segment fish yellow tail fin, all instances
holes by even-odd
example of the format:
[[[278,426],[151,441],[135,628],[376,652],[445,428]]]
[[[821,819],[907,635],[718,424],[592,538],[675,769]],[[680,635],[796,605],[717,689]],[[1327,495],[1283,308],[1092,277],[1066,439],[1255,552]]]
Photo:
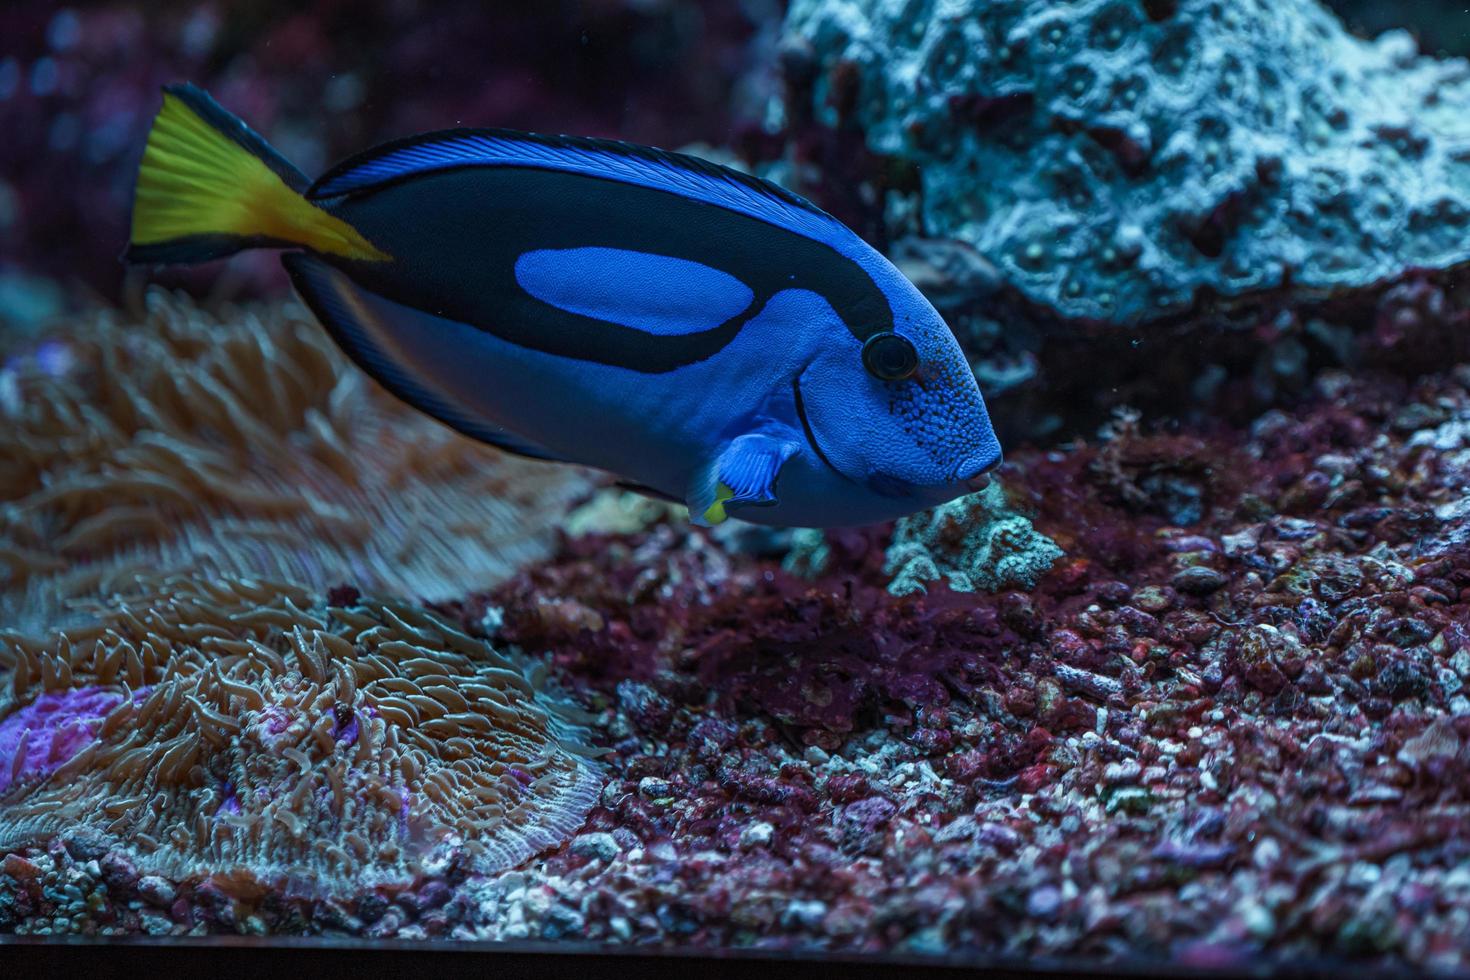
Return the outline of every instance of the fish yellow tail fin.
[[[310,182],[256,133],[197,86],[185,84],[165,87],[162,107],[154,121],[139,170],[134,199],[130,243],[124,255],[126,262],[156,264],[190,264],[219,258],[253,247],[299,247],[356,260],[389,259],[350,225],[309,202],[302,194]]]

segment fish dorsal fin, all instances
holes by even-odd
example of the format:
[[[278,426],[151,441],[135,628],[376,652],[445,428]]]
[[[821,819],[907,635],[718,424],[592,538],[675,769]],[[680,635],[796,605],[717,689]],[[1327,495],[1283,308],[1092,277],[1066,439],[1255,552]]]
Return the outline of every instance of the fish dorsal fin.
[[[614,140],[567,136],[547,136],[500,129],[461,129],[426,134],[392,142],[344,161],[319,178],[306,192],[307,198],[320,200],[367,191],[417,175],[456,168],[484,166],[528,167],[574,173],[648,187],[723,207],[832,245],[844,244],[856,237],[842,223],[803,198],[772,182],[695,157]]]

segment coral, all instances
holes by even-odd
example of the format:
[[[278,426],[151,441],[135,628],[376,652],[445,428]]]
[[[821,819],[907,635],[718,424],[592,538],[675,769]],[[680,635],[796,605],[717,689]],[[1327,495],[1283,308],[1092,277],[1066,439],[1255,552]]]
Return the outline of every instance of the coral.
[[[811,105],[788,105],[788,115],[862,130],[871,149],[916,167],[924,235],[970,244],[1029,302],[1065,317],[1120,324],[1153,320],[1216,296],[1232,298],[1288,286],[1301,293],[1362,287],[1417,267],[1444,268],[1470,259],[1470,163],[1463,154],[1470,75],[1464,60],[1420,58],[1407,31],[1390,31],[1371,43],[1351,37],[1316,0],[1169,0],[1084,0],[1060,7],[1046,0],[794,0],[786,23],[793,63],[801,64],[796,92]]]
[[[1051,539],[1034,529],[1031,521],[1011,508],[999,483],[993,483],[984,490],[900,520],[895,527],[892,541],[886,552],[885,571],[893,576],[888,589],[897,596],[927,591],[924,583],[942,578],[957,592],[996,591],[1006,588],[1030,589],[1062,556],[1062,551]]]
[[[105,605],[97,623],[43,640],[8,633],[0,658],[9,668],[8,690],[0,700],[0,847],[63,835],[93,848],[121,844],[140,871],[180,878],[215,874],[236,883],[287,881],[294,890],[325,892],[406,884],[433,866],[497,872],[564,841],[580,825],[601,786],[577,709],[546,686],[545,664],[508,657],[429,614],[403,604],[365,601],[350,607],[326,606],[301,589],[255,580],[175,579],[134,583],[139,599]]]
[[[522,461],[469,441],[391,398],[342,357],[317,324],[294,305],[231,310],[215,318],[182,299],[154,292],[141,323],[106,312],[78,318],[27,349],[11,351],[0,377],[0,621],[23,630],[39,630],[65,620],[69,602],[116,592],[135,572],[256,575],[320,589],[342,584],[439,601],[491,583],[523,561],[545,554],[565,505],[588,485],[574,469]]]

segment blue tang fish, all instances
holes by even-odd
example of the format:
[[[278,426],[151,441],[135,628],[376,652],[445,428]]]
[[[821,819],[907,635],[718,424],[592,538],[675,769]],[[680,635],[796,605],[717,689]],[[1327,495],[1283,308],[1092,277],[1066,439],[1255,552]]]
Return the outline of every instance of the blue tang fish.
[[[347,160],[312,182],[198,87],[168,86],[139,169],[127,261],[154,264],[202,262],[254,247],[278,248],[297,291],[347,354],[394,395],[469,436],[519,455],[596,466],[645,493],[685,502],[696,523],[716,523],[728,516],[766,524],[813,527],[857,525],[892,519],[978,489],[1002,455],[972,372],[944,319],[890,262],[836,219],[774,184],[696,158],[614,141],[493,130],[451,130],[392,142]]]

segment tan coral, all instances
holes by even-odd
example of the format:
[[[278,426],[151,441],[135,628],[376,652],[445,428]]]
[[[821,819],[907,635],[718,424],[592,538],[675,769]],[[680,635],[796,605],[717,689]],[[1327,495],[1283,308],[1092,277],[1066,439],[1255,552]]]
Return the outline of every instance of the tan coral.
[[[343,357],[315,322],[294,304],[206,315],[186,299],[154,292],[141,324],[104,311],[71,322],[35,356],[13,357],[0,378],[0,622],[35,631],[66,623],[69,601],[112,594],[139,572],[261,576],[318,588],[344,583],[374,591],[438,601],[492,585],[520,564],[546,554],[567,503],[586,490],[587,480],[574,469],[520,460],[471,441],[392,399]]]
[[[414,607],[383,602],[328,609],[301,589],[246,580],[220,583],[177,579],[137,583],[140,601],[111,606],[94,623],[44,641],[8,632],[0,643],[0,667],[10,668],[0,703],[0,722],[58,689],[108,693],[116,707],[92,723],[94,737],[58,768],[21,778],[0,794],[0,849],[63,834],[126,846],[141,870],[179,878],[207,874],[281,883],[313,893],[406,882],[453,859],[484,873],[508,868],[564,841],[582,822],[601,786],[579,710],[547,687],[543,663],[511,658]],[[0,762],[18,774],[25,738],[15,759]]]

